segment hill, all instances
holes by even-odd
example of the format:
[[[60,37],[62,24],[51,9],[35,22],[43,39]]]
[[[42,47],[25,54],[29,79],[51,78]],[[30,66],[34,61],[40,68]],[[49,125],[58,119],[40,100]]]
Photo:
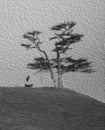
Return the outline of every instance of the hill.
[[[105,104],[93,99],[89,97],[76,92],[68,89],[48,88],[47,87],[39,88],[14,88],[10,87],[6,88],[7,87],[1,87],[0,90],[0,130],[105,130]]]

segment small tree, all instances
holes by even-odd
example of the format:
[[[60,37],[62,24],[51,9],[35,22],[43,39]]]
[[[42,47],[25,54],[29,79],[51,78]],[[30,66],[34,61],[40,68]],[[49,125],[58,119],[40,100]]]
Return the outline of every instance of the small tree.
[[[28,39],[31,43],[30,44],[26,44],[22,43],[21,46],[23,46],[27,49],[31,49],[34,48],[38,50],[42,55],[43,53],[43,57],[39,57],[34,59],[35,62],[34,63],[30,63],[28,64],[28,68],[33,69],[39,69],[42,73],[42,70],[49,70],[51,75],[51,78],[54,84],[54,87],[58,87],[56,85],[56,81],[53,71],[50,61],[50,60],[46,52],[47,51],[42,50],[40,46],[42,43],[39,38],[38,35],[42,33],[39,31],[31,31],[33,32],[28,32],[23,35],[23,38]]]
[[[77,42],[81,41],[81,40],[84,35],[76,33],[73,33],[73,27],[77,24],[74,22],[70,22],[64,23],[66,22],[59,24],[54,26],[50,28],[51,30],[55,31],[55,36],[50,38],[49,41],[54,40],[54,44],[55,48],[52,50],[56,55],[56,57],[54,58],[49,59],[48,55],[45,51],[40,48],[40,46],[42,43],[39,38],[38,36],[40,33],[39,31],[35,31],[26,33],[23,37],[29,40],[33,44],[22,44],[20,45],[24,46],[29,49],[35,48],[40,51],[43,55],[44,56],[40,57],[34,58],[34,62],[33,63],[29,63],[28,66],[29,69],[37,69],[40,71],[38,72],[47,71],[49,70],[55,87],[63,87],[62,80],[62,75],[68,72],[82,72],[89,73],[93,72],[93,69],[91,67],[91,62],[84,58],[74,59],[71,56],[67,57],[67,56],[65,57],[66,52],[71,50],[69,49],[73,49],[69,47],[74,43],[78,43]],[[57,73],[57,78],[56,80],[55,77],[55,73]],[[56,81],[57,80],[57,83]]]

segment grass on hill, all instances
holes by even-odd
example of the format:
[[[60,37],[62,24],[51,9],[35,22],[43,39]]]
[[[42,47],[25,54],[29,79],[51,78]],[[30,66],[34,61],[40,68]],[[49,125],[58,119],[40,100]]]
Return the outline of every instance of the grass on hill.
[[[105,130],[105,104],[98,101],[89,97],[68,89],[51,88],[46,87],[40,88],[19,88],[13,87],[15,88],[9,87],[1,87],[0,90],[0,130]]]

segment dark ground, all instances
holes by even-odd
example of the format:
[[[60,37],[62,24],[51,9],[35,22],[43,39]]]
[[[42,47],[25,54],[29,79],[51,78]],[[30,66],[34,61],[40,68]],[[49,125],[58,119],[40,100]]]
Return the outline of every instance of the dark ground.
[[[105,104],[95,100],[87,96],[85,96],[74,91],[68,89],[46,88],[48,87],[40,88],[18,88],[14,87],[14,88],[10,87],[6,88],[7,87],[1,87],[0,90],[0,130],[105,130]]]

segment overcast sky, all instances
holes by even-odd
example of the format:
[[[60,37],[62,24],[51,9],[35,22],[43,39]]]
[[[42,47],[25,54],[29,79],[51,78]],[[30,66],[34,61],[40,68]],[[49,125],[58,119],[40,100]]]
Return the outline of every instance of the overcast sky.
[[[24,42],[26,42],[22,37],[23,34],[28,31],[37,30],[43,31],[42,39],[44,43],[43,49],[47,50],[51,50],[51,43],[49,43],[47,38],[53,34],[50,32],[49,27],[56,24],[66,21],[75,21],[77,24],[74,29],[74,31],[85,35],[81,42],[74,45],[74,48],[70,54],[74,56],[78,56],[87,58],[93,62],[93,66],[96,70],[96,72],[90,75],[86,74],[76,74],[78,73],[67,75],[65,76],[64,81],[65,86],[89,95],[98,99],[105,102],[105,91],[104,93],[105,85],[105,28],[105,4],[104,0],[0,0],[0,86],[7,86],[24,85],[26,77],[29,73],[32,77],[31,81],[35,84],[36,87],[41,86],[41,82],[44,85],[51,85],[49,78],[45,75],[41,77],[38,75],[34,76],[31,70],[26,70],[26,64],[32,60],[34,55],[36,56],[39,55],[37,51],[33,52],[31,51],[27,51],[19,45]],[[40,77],[41,79],[43,81],[40,81]],[[51,57],[51,53],[50,54]]]

